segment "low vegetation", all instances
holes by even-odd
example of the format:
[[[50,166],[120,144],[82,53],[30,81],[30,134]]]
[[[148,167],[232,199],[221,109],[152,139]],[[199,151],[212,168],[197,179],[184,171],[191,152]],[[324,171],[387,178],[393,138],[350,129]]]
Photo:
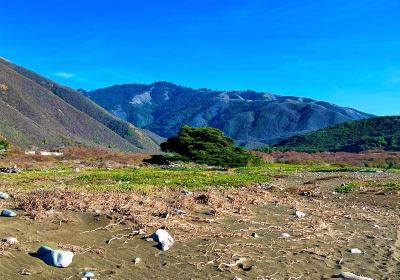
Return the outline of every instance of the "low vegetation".
[[[230,138],[225,136],[221,130],[209,127],[191,127],[186,125],[182,126],[177,136],[171,137],[165,142],[161,144],[162,151],[172,153],[174,155],[165,155],[162,157],[159,156],[153,157],[153,161],[165,159],[178,160],[186,162],[194,162],[200,164],[205,164],[213,166],[230,167],[235,167],[246,166],[250,164],[255,164],[259,162],[259,158],[242,148],[234,145],[234,141]]]
[[[5,138],[3,138],[0,134],[0,150],[4,150],[8,148],[7,147],[9,146],[9,144]]]
[[[289,151],[273,151],[268,153],[264,152],[257,152],[257,155],[267,162],[274,163],[279,163],[301,165],[330,165],[345,168],[352,167],[378,168],[383,169],[400,169],[400,152],[370,152],[358,153],[336,152],[335,153],[329,152],[322,152],[312,153]]]
[[[283,151],[316,152],[360,152],[373,150],[400,151],[400,116],[390,116],[388,117],[379,117],[354,121],[344,123],[315,131],[292,137],[277,144],[276,146],[263,148],[262,151],[278,150]]]

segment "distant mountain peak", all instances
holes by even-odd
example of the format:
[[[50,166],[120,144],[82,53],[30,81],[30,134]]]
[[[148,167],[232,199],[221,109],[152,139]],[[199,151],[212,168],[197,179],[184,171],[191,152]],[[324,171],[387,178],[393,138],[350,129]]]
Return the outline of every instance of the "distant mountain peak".
[[[211,126],[223,130],[225,134],[233,138],[238,144],[250,147],[256,147],[273,143],[296,134],[313,130],[355,119],[369,118],[371,115],[325,102],[303,97],[282,96],[274,94],[249,90],[223,90],[195,89],[188,87],[183,87],[169,82],[159,81],[148,85],[140,84],[117,85],[88,92],[86,95],[105,109],[139,127],[153,132],[163,137],[168,137],[175,134],[184,123],[194,126]]]

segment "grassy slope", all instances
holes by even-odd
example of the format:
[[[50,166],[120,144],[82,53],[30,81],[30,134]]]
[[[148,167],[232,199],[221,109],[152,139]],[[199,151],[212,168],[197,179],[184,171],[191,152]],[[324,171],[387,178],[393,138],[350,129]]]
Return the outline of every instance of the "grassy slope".
[[[7,84],[7,90],[0,91],[0,131],[10,142],[18,146],[26,147],[34,145],[50,147],[66,145],[78,143],[90,146],[106,146],[111,145],[116,148],[124,150],[139,151],[140,149],[121,137],[117,134],[94,119],[70,105],[60,98],[29,79],[19,74],[0,62],[0,84]]]
[[[310,152],[330,151],[333,152],[339,151],[354,152],[359,152],[369,150],[377,150],[400,151],[400,116],[391,116],[389,117],[379,117],[367,119],[348,122],[312,132],[292,137],[279,143],[274,148],[280,150],[288,150]]]
[[[58,84],[29,70],[6,61],[0,59],[0,63],[1,63],[14,70],[23,76],[31,80],[42,87],[53,93],[75,108],[82,112],[83,112],[99,122],[138,148],[148,151],[153,151],[158,149],[158,145],[153,139],[149,137],[141,130],[128,123],[117,118],[110,113],[76,91],[70,88]]]

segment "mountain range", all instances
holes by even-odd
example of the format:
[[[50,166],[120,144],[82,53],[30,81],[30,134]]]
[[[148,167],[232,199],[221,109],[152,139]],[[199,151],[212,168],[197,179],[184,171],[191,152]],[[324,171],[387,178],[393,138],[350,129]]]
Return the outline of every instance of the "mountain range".
[[[108,112],[77,91],[59,84],[22,67],[16,65],[4,59],[0,59],[0,133],[12,144],[23,148],[41,147],[49,148],[69,145],[104,146],[126,151],[158,151],[158,143],[144,131]]]
[[[329,103],[301,97],[285,96],[248,90],[237,90],[227,91],[204,89],[194,89],[180,86],[167,82],[157,82],[152,84],[132,84],[116,85],[92,91],[80,90],[86,96],[116,116],[138,127],[152,132],[162,137],[169,137],[176,134],[180,127],[184,124],[195,126],[209,126],[219,128],[228,136],[234,139],[238,145],[253,148],[273,144],[297,134],[311,131],[352,120],[368,118],[372,115],[353,109],[339,106]]]

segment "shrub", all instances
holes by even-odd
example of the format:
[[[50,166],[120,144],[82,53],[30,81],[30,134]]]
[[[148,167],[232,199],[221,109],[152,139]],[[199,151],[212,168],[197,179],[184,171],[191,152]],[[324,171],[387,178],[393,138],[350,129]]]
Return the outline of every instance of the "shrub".
[[[201,164],[205,164],[224,167],[237,167],[249,165],[251,163],[256,163],[260,162],[258,157],[240,147],[234,146],[234,141],[230,138],[225,136],[221,130],[209,127],[192,127],[185,125],[181,127],[181,128],[177,136],[171,137],[165,142],[161,144],[162,151],[176,154],[180,161],[190,161]]]
[[[0,137],[0,150],[4,150],[8,148],[7,147],[9,146],[9,144],[6,140],[6,139],[1,136]]]

